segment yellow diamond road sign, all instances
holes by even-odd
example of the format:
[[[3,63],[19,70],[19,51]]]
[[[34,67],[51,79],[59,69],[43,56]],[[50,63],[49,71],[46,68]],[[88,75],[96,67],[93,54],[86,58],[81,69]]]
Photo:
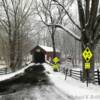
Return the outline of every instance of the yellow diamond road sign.
[[[60,61],[58,57],[54,57],[56,58],[53,58],[53,62],[56,63]]]
[[[93,55],[92,54],[92,53],[88,47],[83,51],[83,54],[82,54],[84,58],[86,61],[87,62],[89,62]]]

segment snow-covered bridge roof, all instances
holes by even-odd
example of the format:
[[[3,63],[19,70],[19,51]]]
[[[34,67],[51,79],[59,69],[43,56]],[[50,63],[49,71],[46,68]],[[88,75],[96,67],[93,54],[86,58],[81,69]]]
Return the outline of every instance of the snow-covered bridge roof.
[[[41,48],[42,49],[46,52],[53,52],[53,47],[46,46],[42,45],[38,45],[34,47],[31,51],[32,52],[37,48]],[[56,52],[59,52],[60,54],[60,50],[56,48]]]
[[[40,47],[47,52],[53,52],[53,48],[51,47],[45,46],[43,45],[39,45],[39,47]],[[56,52],[60,52],[60,50],[56,49]]]

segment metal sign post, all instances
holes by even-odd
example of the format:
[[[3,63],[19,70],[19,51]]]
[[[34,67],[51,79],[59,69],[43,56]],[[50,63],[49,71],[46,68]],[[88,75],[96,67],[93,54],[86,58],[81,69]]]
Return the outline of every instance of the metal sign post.
[[[86,81],[87,79],[86,85],[87,83],[87,87],[88,87],[89,79],[89,70],[87,68],[86,73],[86,79],[87,77]]]
[[[88,88],[89,78],[89,73],[90,67],[90,63],[85,63],[86,74],[86,78],[87,82],[86,83]]]

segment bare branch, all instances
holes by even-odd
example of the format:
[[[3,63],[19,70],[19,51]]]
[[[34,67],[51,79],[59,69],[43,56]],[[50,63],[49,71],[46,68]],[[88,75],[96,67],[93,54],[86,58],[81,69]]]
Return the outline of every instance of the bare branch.
[[[95,23],[95,19],[97,15],[98,8],[99,0],[90,0],[92,1],[91,4],[91,10],[90,15],[89,22],[88,26],[90,30],[93,29]]]
[[[82,29],[75,23],[75,22],[71,17],[69,13],[64,6],[57,1],[58,0],[53,0],[53,1],[58,3],[65,11],[65,12],[73,24],[80,30]]]
[[[81,41],[81,37],[77,35],[70,30],[63,26],[58,24],[55,25],[49,24],[50,25],[46,24],[48,27],[55,26],[57,28],[59,28],[63,30],[73,37],[74,38],[79,41]]]
[[[8,30],[6,25],[4,24],[6,24],[4,20],[3,22],[0,18],[0,22],[2,26],[1,27],[5,29],[8,34]]]
[[[86,17],[85,15],[86,22],[87,24],[89,20],[90,8],[90,0],[85,0],[86,4],[85,11]]]
[[[77,0],[78,7],[79,15],[80,24],[83,30],[85,27],[85,20],[84,11],[82,5],[82,1],[81,0]]]
[[[4,9],[7,17],[9,28],[9,34],[11,37],[11,27],[10,18],[8,10],[8,4],[6,0],[2,0]]]
[[[96,20],[94,26],[94,28],[93,29],[95,34],[97,34],[98,29],[100,26],[100,15],[98,15],[95,20]]]

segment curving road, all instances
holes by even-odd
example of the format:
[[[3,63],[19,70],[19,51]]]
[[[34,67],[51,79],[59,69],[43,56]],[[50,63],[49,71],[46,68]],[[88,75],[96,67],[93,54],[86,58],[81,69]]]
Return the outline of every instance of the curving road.
[[[6,94],[2,96],[0,96],[0,100],[75,100],[73,98],[64,93],[52,84],[50,85],[42,85],[30,86],[26,88],[23,89],[23,90],[15,92],[16,93]]]
[[[28,74],[32,76],[29,77],[28,79],[24,74],[23,78],[24,76],[24,80],[22,79],[22,77],[19,78],[15,80],[12,80],[9,84],[13,82],[15,83],[13,84],[8,86],[7,83],[8,85],[8,81],[6,82],[7,88],[4,84],[5,87],[5,89],[1,83],[0,87],[2,87],[3,91],[3,92],[1,92],[0,93],[1,94],[0,96],[0,100],[74,100],[74,98],[66,94],[58,88],[52,83],[50,81],[48,77],[44,76],[42,76],[48,79],[48,81],[41,81],[41,80],[36,83],[31,83],[30,80],[31,82],[33,77],[32,75],[35,75],[33,74],[31,75],[32,74]],[[26,80],[28,80],[29,82],[24,83],[23,81]],[[32,67],[32,68],[36,68],[34,67]],[[38,74],[35,74],[37,76]],[[39,75],[43,75],[41,74],[39,74]],[[41,79],[40,77],[39,79]],[[37,65],[36,67],[37,68]]]

